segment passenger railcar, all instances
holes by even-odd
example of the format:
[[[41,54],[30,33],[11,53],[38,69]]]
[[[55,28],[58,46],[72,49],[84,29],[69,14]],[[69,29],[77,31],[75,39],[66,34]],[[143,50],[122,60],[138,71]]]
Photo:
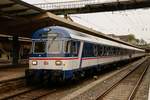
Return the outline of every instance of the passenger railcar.
[[[32,40],[32,53],[29,62],[29,68],[26,72],[26,76],[28,81],[30,82],[31,80],[38,79],[43,79],[47,78],[50,80],[63,80],[72,79],[75,77],[84,75],[87,70],[95,70],[95,71],[103,69],[103,65],[107,65],[108,64],[131,59],[143,56],[144,54],[144,50],[130,46],[116,42],[98,37],[93,36],[77,31],[63,27],[59,26],[51,26],[53,27],[48,27],[40,29],[33,33]]]

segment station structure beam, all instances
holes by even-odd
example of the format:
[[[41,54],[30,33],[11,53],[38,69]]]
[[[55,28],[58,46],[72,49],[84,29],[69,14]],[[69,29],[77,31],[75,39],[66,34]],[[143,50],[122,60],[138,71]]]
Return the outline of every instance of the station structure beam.
[[[51,12],[52,13],[59,15],[64,14],[76,14],[87,13],[104,12],[113,11],[128,10],[132,9],[149,8],[150,6],[150,0],[107,0],[109,1],[105,0],[106,1],[100,0],[86,0],[84,1],[80,0],[76,1],[78,0],[74,1],[68,1],[64,2],[60,1],[61,2],[47,3],[42,3],[36,4],[34,5],[40,8],[44,9]]]

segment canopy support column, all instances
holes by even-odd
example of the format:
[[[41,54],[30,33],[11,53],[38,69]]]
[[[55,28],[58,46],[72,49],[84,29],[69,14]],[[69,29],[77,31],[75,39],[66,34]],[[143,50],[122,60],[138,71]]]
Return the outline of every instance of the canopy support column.
[[[14,34],[16,35],[13,35],[13,39],[12,46],[13,47],[12,50],[12,58],[13,56],[12,63],[13,65],[17,65],[18,64],[19,56],[20,43],[19,42],[18,35]]]

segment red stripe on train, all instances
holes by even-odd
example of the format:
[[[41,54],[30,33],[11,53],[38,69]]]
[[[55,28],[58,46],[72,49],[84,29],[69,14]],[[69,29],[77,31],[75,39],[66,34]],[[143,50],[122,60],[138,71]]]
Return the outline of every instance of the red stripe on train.
[[[30,60],[79,60],[80,58],[30,58]],[[95,57],[95,58],[93,58],[91,57],[91,58],[82,58],[82,60],[95,60],[95,59],[100,59],[100,58],[110,58],[110,57],[107,57],[105,56],[105,57]],[[111,58],[113,58],[111,57]]]
[[[32,58],[29,60],[78,60],[80,58]]]

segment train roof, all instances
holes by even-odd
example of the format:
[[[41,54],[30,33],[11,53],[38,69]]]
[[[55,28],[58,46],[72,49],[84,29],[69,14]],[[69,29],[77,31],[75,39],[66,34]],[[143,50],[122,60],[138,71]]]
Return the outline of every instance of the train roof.
[[[90,42],[97,43],[104,45],[114,46],[128,49],[136,50],[140,51],[144,51],[144,50],[130,46],[123,44],[113,41],[109,40],[94,36],[86,34],[85,33],[74,30],[67,28],[59,26],[50,26],[52,27],[47,27],[39,30],[34,33],[32,37],[33,39],[40,38],[40,37],[42,33],[51,31],[51,33],[59,33],[59,35],[63,38],[70,38],[79,40],[86,41]]]

